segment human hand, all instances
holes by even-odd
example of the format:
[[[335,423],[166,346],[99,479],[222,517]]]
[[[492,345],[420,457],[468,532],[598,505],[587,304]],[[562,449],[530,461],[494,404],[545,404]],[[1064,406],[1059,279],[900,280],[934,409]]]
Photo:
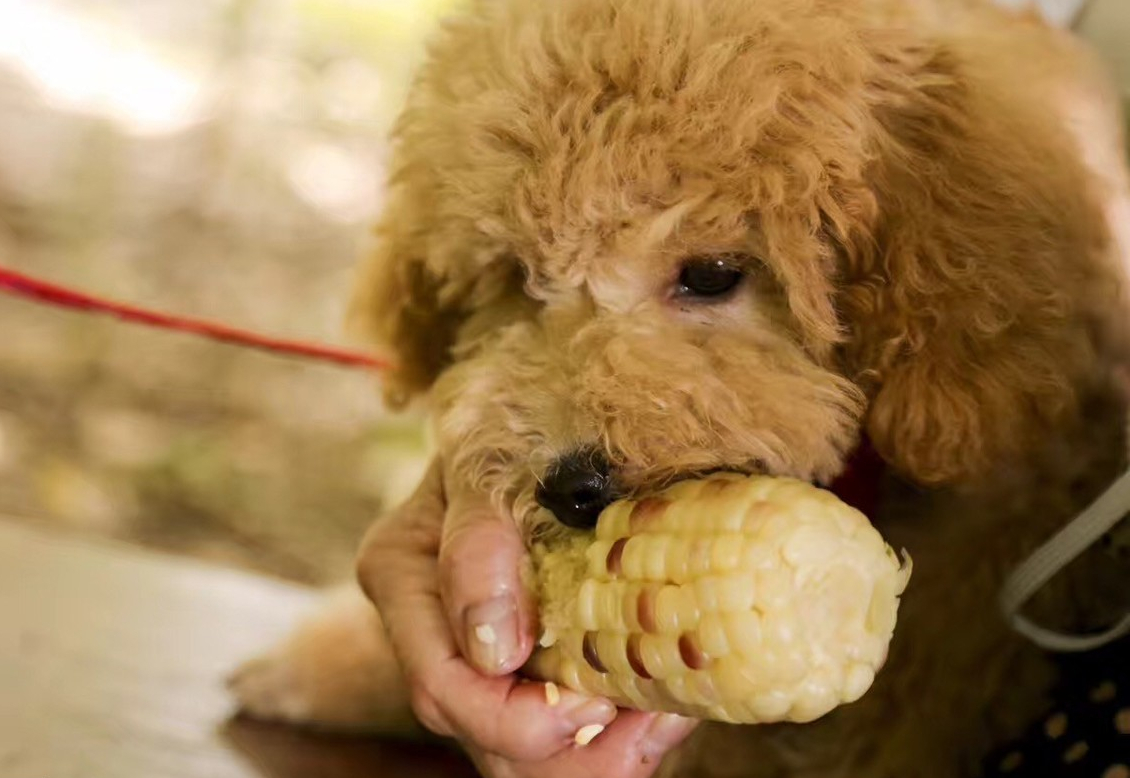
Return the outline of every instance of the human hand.
[[[544,684],[525,681],[515,674],[534,650],[534,607],[519,579],[525,548],[513,521],[497,512],[486,499],[468,490],[446,488],[440,467],[434,464],[418,489],[405,505],[374,525],[363,544],[357,568],[361,586],[379,610],[410,690],[413,709],[423,725],[439,735],[457,738],[482,772],[492,778],[579,778],[590,775],[606,778],[646,778],[654,772],[664,754],[684,739],[695,723],[674,715],[618,711],[611,702],[561,689],[556,704],[550,704]],[[579,743],[594,735],[591,744]]]

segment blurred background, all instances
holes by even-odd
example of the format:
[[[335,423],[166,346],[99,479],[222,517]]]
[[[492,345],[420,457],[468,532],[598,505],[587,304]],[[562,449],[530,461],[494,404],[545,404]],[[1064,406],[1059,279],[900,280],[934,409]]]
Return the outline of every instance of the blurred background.
[[[101,295],[289,337],[339,344],[352,271],[380,203],[386,136],[428,32],[450,0],[0,0],[0,255],[4,264]],[[111,536],[312,583],[347,574],[358,535],[389,495],[410,485],[421,462],[419,420],[387,417],[378,404],[375,375],[289,359],[37,306],[0,295],[0,512],[64,529]]]
[[[454,0],[0,0],[0,263],[101,295],[288,337],[338,343],[353,267],[381,204],[384,141],[428,33]],[[390,417],[379,406],[373,374],[317,365],[33,305],[0,295],[0,514],[73,532],[112,537],[314,584],[346,575],[358,535],[385,503],[410,487],[423,462],[420,420]],[[1130,94],[1130,1],[1093,0],[1079,17],[1078,29],[1098,46]],[[1074,0],[1047,0],[1055,13],[1074,12]]]

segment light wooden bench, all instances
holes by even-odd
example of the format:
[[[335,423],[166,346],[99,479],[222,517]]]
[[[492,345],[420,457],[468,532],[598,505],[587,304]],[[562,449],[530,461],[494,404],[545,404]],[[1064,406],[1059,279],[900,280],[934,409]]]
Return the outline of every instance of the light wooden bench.
[[[87,541],[36,530],[0,517],[0,777],[19,778],[378,778],[399,776],[456,778],[475,774],[459,756],[439,749],[341,737],[322,736],[235,718],[222,680],[234,666],[277,640],[315,600],[315,593],[296,586],[111,543]]]

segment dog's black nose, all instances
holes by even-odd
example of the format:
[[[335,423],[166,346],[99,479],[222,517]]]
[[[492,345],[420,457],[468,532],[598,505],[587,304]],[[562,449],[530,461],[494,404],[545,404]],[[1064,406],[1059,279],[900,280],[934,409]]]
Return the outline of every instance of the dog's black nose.
[[[552,512],[561,523],[573,528],[586,529],[594,527],[602,510],[617,498],[617,490],[608,462],[601,454],[585,450],[571,453],[557,460],[549,469],[536,492],[536,498],[539,504]]]

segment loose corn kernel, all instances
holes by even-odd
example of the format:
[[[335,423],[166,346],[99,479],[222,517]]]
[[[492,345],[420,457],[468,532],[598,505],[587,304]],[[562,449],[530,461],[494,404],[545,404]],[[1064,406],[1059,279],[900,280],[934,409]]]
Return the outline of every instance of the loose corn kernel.
[[[602,725],[598,724],[592,724],[580,728],[575,735],[574,739],[576,744],[582,747],[586,746],[601,733],[606,728]]]
[[[556,684],[552,682],[547,682],[544,687],[547,704],[551,707],[555,707],[560,704],[561,698],[560,690]]]
[[[616,502],[603,512],[593,533],[556,547],[536,549],[543,639],[526,669],[531,675],[585,693],[607,696],[619,705],[739,723],[812,720],[865,694],[886,658],[900,599],[910,577],[909,558],[903,566],[864,516],[825,491],[795,479],[718,474],[696,481],[685,481],[649,498]]]

